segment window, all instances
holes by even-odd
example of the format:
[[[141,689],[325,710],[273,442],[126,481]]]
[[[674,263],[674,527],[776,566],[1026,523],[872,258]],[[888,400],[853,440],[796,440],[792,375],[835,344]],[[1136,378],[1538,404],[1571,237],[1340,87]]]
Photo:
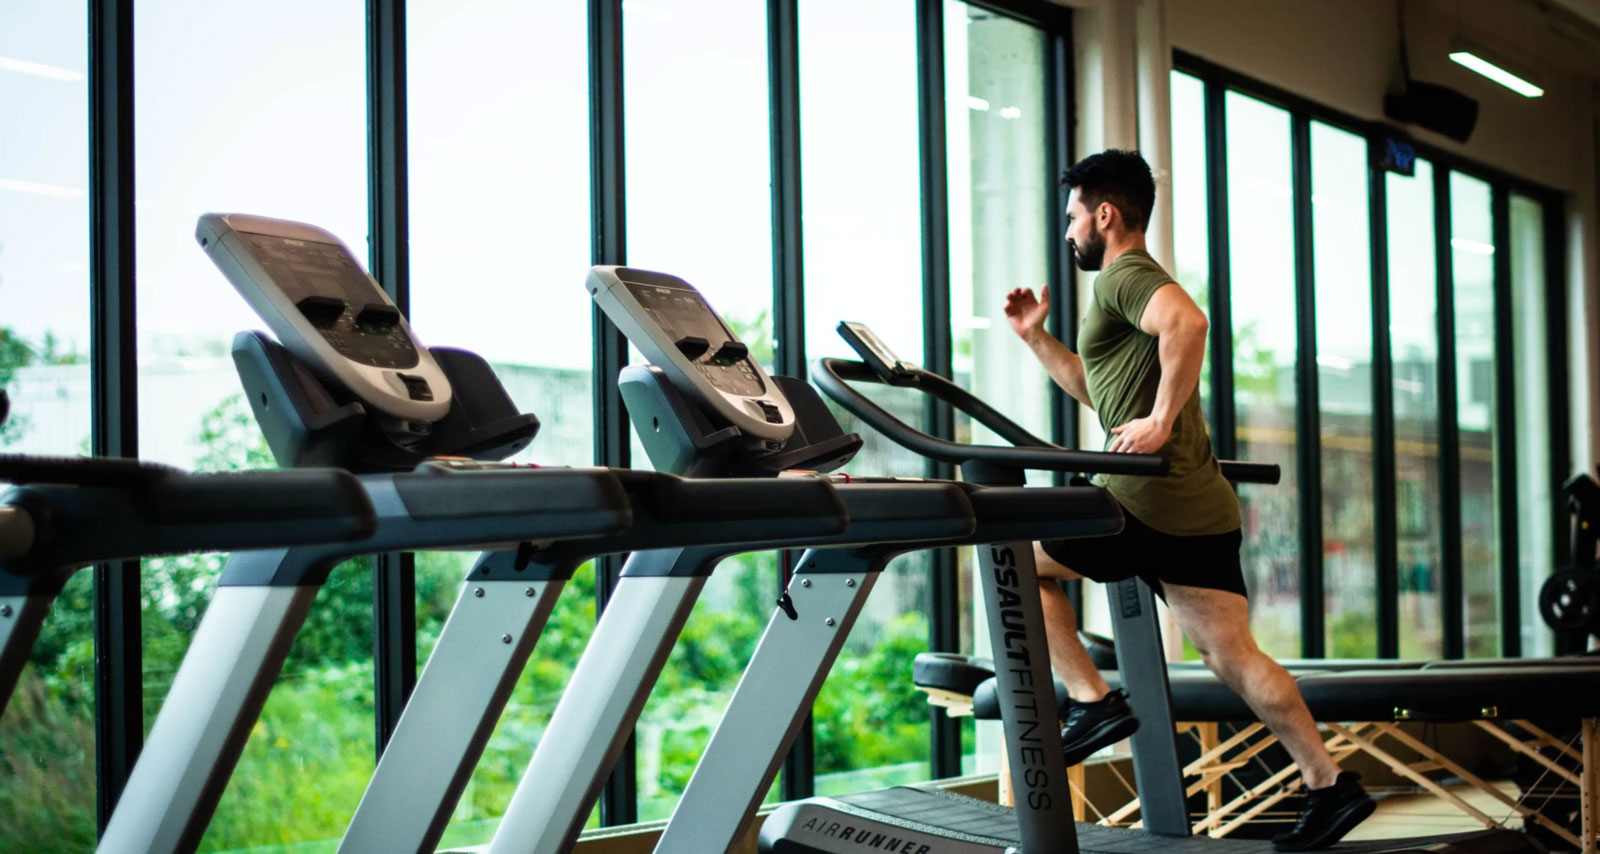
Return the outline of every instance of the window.
[[[1491,218],[1491,188],[1486,182],[1458,172],[1450,173],[1452,269],[1455,336],[1456,413],[1460,448],[1462,585],[1464,594],[1465,651],[1468,657],[1492,657],[1500,652],[1499,586],[1499,531],[1497,455],[1501,452],[1495,427],[1494,365],[1496,354],[1494,279],[1494,242]]]
[[[152,0],[139,4],[135,30],[140,448],[146,459],[207,470],[272,467],[272,462],[241,394],[228,350],[234,333],[263,326],[194,241],[195,220],[205,211],[246,212],[311,222],[337,233],[360,258],[367,247],[364,25],[362,2],[290,2],[264,6]],[[226,848],[337,838],[342,832],[374,767],[371,577],[364,559],[337,569],[319,595],[204,838],[203,847]],[[209,603],[222,555],[148,560],[143,574],[146,726],[152,722],[198,621]],[[174,40],[173,33],[200,33],[211,37]]]
[[[1548,517],[1559,505],[1554,504],[1550,434],[1544,413],[1551,412],[1548,340],[1546,330],[1548,284],[1545,273],[1544,207],[1528,196],[1510,195],[1510,258],[1515,378],[1515,413],[1518,525],[1518,567],[1522,655],[1533,657],[1553,655],[1553,636],[1539,615],[1538,600],[1540,588],[1569,546],[1555,540]]]
[[[419,334],[431,345],[466,347],[486,357],[520,409],[540,416],[540,434],[516,459],[543,464],[590,465],[593,459],[590,299],[582,286],[590,260],[590,214],[586,6],[578,1],[533,5],[495,0],[465,3],[415,0],[406,6],[411,310]],[[592,564],[568,582],[458,804],[441,846],[486,844],[525,770],[595,624],[595,594]],[[458,551],[419,554],[416,559],[418,656],[421,661],[431,652],[476,554]]]
[[[920,180],[915,156],[918,144],[916,21],[912,4],[898,0],[864,3],[847,0],[806,0],[799,18],[806,338],[807,357],[859,358],[834,330],[840,320],[867,322],[901,358],[919,362],[923,351]],[[929,779],[929,713],[920,695],[905,684],[914,655],[927,649],[929,628],[926,610],[931,553],[919,552],[896,559],[881,575],[815,703],[813,731],[817,794],[838,794]],[[846,469],[856,475],[922,476],[925,461],[829,403],[846,431],[860,433],[866,445]],[[874,385],[870,396],[908,424],[922,425],[923,394]]]
[[[1175,267],[1173,272],[1179,283],[1208,317],[1210,312],[1209,177],[1207,170],[1205,131],[1205,84],[1200,79],[1174,70],[1170,79],[1172,152],[1171,190],[1173,207]],[[1198,386],[1202,412],[1209,413],[1212,355],[1208,353],[1202,367]]]
[[[0,430],[0,452],[63,455],[88,454],[90,447],[90,321],[86,5],[27,0],[0,5],[0,114],[13,118],[0,124],[0,383],[12,402],[11,416]],[[0,820],[8,846],[20,850],[89,849],[95,841],[94,645],[90,571],[79,571],[55,601],[0,724],[0,761],[9,771],[0,777]]]
[[[763,364],[772,366],[772,286],[767,31],[764,5],[732,0],[692,0],[669,4],[631,1],[624,8],[628,260],[631,265],[678,275],[697,287]],[[734,556],[721,564],[708,582],[638,723],[638,814],[641,821],[668,817],[753,650],[778,589],[779,569],[773,552]],[[637,468],[646,460],[635,446]]]
[[[1398,569],[1399,573],[1399,653],[1402,658],[1428,658],[1442,655],[1443,645],[1439,592],[1442,563],[1441,460],[1439,450],[1438,349],[1433,163],[1418,157],[1413,177],[1387,174],[1390,327],[1393,388]]]
[[[1374,532],[1373,445],[1373,358],[1367,145],[1365,138],[1320,122],[1311,122],[1312,215],[1321,472],[1326,654],[1336,658],[1376,657],[1378,650],[1376,620],[1378,609],[1375,589],[1377,550]]]
[[[950,314],[955,382],[978,392],[989,405],[1041,438],[1050,439],[1050,395],[1059,393],[1040,364],[1013,333],[1003,313],[1005,294],[1019,285],[1038,289],[1048,280],[1048,260],[1062,236],[1047,228],[1050,207],[1066,203],[1050,166],[1044,85],[1049,39],[1039,28],[963,3],[946,0],[944,15],[950,256]],[[987,656],[990,637],[973,571],[972,549],[961,549],[959,555],[964,618],[972,621],[962,629],[963,649]],[[957,412],[956,441],[983,444],[1006,444],[988,430]],[[999,725],[983,722],[970,744],[982,759],[998,755]],[[1037,486],[1052,483],[1049,472],[1028,472],[1028,480]]]
[[[1239,489],[1244,538],[1241,556],[1250,599],[1251,625],[1260,646],[1271,656],[1291,656],[1299,653],[1299,544],[1298,540],[1295,365],[1297,357],[1291,155],[1289,113],[1231,90],[1226,94],[1229,227],[1233,249],[1230,260],[1236,453],[1239,459],[1282,466],[1280,485]]]

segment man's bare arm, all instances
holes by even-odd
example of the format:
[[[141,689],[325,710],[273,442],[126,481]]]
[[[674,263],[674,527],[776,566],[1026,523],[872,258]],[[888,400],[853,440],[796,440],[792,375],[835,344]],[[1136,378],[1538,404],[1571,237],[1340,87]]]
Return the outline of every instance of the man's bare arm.
[[[1032,289],[1016,288],[1007,295],[1004,312],[1015,333],[1028,345],[1056,383],[1075,399],[1092,409],[1081,359],[1057,339],[1044,330],[1044,325],[1049,313],[1050,293],[1048,286],[1043,286],[1039,296],[1035,297]]]
[[[1205,353],[1209,326],[1206,318],[1186,292],[1174,282],[1157,289],[1148,302],[1138,323],[1142,331],[1158,338],[1158,355],[1161,373],[1156,399],[1150,414],[1114,428],[1110,431],[1117,436],[1107,450],[1135,453],[1154,453],[1167,441],[1179,412],[1195,392]]]
[[[1082,359],[1054,336],[1040,328],[1024,340],[1055,382],[1059,386],[1075,399],[1092,410],[1093,406],[1088,393]]]
[[[1205,354],[1209,327],[1208,320],[1188,294],[1177,283],[1170,283],[1155,291],[1140,318],[1140,328],[1148,334],[1158,337],[1158,353],[1162,372],[1155,403],[1151,414],[1171,425],[1196,388]]]

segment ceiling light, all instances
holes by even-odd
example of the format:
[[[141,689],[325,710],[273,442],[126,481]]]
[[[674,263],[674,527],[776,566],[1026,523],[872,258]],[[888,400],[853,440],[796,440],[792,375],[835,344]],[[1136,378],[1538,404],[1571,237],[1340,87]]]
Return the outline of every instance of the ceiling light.
[[[84,73],[64,68],[7,57],[0,57],[0,70],[11,71],[63,82],[77,82],[85,79]]]
[[[1472,42],[1457,38],[1453,42],[1449,59],[1525,97],[1534,98],[1544,96],[1544,89],[1532,82],[1533,75],[1510,61]]]

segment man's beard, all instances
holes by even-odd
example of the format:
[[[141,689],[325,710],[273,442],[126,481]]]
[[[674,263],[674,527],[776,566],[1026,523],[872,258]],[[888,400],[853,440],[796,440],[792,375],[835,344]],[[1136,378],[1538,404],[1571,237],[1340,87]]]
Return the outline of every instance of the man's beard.
[[[1073,254],[1078,267],[1082,270],[1088,272],[1099,271],[1102,267],[1106,250],[1106,243],[1104,237],[1095,224],[1090,223],[1090,233],[1084,244],[1080,245],[1075,241],[1072,242]]]

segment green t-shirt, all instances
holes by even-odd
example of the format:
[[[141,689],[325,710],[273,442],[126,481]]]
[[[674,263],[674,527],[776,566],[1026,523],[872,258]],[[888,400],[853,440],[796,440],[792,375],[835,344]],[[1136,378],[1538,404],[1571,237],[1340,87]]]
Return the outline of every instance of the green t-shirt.
[[[1132,249],[1115,258],[1095,279],[1093,298],[1079,332],[1079,353],[1083,361],[1089,396],[1107,433],[1107,446],[1114,439],[1109,430],[1152,412],[1161,378],[1158,339],[1145,333],[1138,325],[1146,305],[1157,290],[1174,280],[1145,251]],[[1223,534],[1241,527],[1239,504],[1230,484],[1222,477],[1201,412],[1197,387],[1184,402],[1168,440],[1157,453],[1171,462],[1169,477],[1101,476],[1096,478],[1138,519],[1156,530],[1175,535]]]

